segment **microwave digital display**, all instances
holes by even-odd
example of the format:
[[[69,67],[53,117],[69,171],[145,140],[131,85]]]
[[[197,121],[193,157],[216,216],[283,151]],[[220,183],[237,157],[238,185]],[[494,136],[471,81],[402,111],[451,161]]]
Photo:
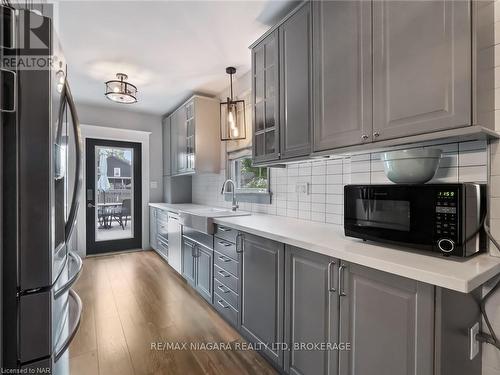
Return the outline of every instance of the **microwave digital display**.
[[[455,192],[453,191],[439,191],[438,193],[438,197],[441,198],[453,198],[455,196]]]

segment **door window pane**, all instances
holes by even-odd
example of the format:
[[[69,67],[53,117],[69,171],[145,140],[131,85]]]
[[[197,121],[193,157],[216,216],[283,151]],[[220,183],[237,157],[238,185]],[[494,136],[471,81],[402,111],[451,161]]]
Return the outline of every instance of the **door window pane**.
[[[104,147],[98,146],[95,149],[95,158],[96,162],[95,169],[96,192],[95,211],[95,237],[96,241],[105,241],[132,238],[134,237],[133,229],[134,225],[133,220],[134,183],[133,166],[133,148]]]

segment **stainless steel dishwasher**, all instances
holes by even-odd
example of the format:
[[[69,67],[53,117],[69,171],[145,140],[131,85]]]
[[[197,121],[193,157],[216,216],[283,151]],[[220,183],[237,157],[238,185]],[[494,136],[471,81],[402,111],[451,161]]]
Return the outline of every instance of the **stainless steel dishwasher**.
[[[168,215],[168,235],[169,253],[168,262],[172,268],[174,268],[180,275],[182,271],[181,266],[181,260],[182,232],[182,227],[179,221],[179,216],[177,213],[169,212]]]

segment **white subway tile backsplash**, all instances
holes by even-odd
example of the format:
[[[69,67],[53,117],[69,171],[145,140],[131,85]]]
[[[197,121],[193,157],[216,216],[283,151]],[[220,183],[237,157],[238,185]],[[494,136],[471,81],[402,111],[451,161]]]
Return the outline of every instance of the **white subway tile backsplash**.
[[[271,205],[240,202],[240,209],[249,211],[342,225],[343,221],[344,185],[349,184],[392,184],[385,175],[379,152],[342,157],[337,157],[326,160],[315,160],[289,165],[285,168],[270,168],[271,189],[273,194]],[[442,144],[436,141],[410,146],[417,148],[425,147],[440,148],[444,153],[438,170],[432,182],[453,182],[466,181],[483,182],[488,180],[488,144],[484,141],[457,142]],[[226,202],[220,194],[220,188],[225,178],[225,170],[218,174],[193,175],[193,203],[230,207],[230,202]],[[494,221],[494,230],[500,233],[500,188],[500,155],[498,142],[492,142],[491,149],[492,176],[491,181],[491,193],[493,197],[491,214]],[[309,194],[296,193],[296,183],[309,183]],[[409,148],[408,146],[391,147],[391,150]]]

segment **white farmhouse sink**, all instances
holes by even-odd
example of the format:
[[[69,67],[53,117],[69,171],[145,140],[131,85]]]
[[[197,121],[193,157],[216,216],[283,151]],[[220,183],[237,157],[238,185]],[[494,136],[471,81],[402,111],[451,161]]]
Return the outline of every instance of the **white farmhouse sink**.
[[[181,224],[185,226],[202,232],[208,234],[214,234],[214,228],[213,219],[219,217],[246,216],[250,215],[250,212],[240,211],[233,211],[228,209],[214,208],[203,208],[201,209],[192,210],[186,211],[179,211],[179,219]]]

